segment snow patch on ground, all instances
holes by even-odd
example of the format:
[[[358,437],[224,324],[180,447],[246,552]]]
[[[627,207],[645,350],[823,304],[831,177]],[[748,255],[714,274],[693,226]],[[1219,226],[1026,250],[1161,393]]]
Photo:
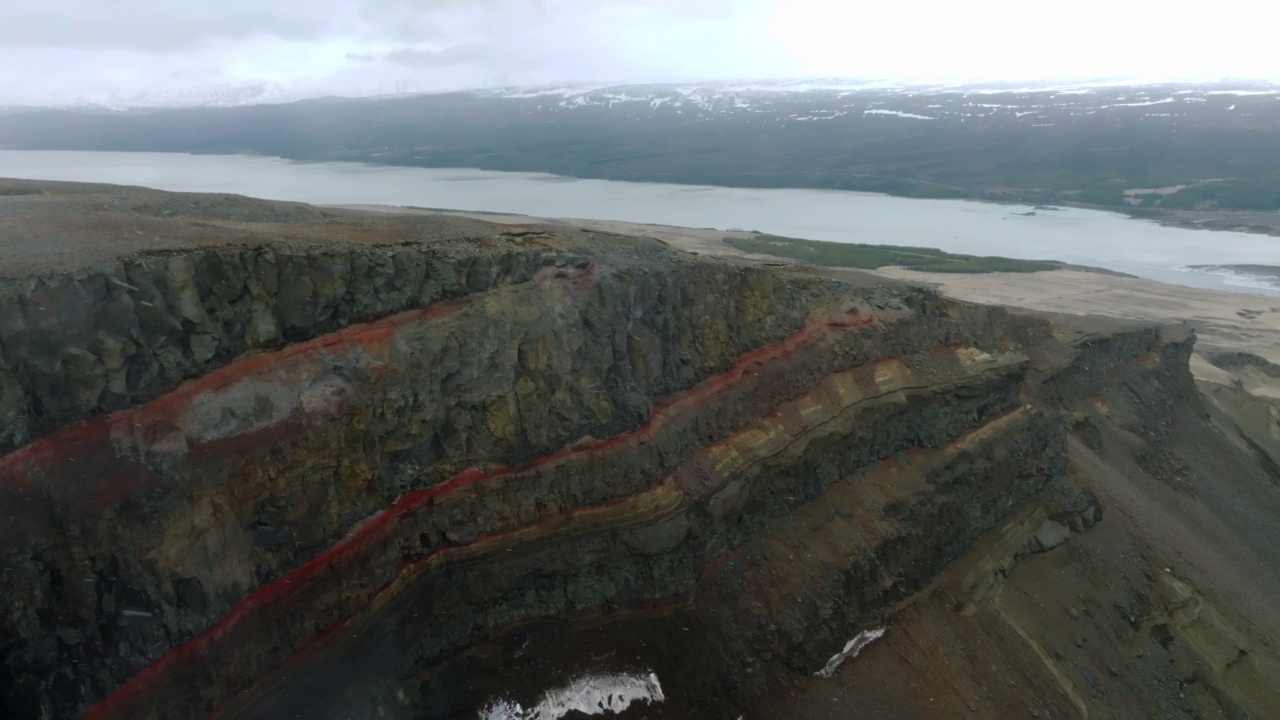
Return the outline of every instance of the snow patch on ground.
[[[534,708],[525,708],[520,703],[505,699],[493,701],[479,712],[479,720],[559,720],[572,712],[590,715],[616,714],[625,710],[635,702],[663,702],[665,697],[656,674],[618,673],[614,674],[587,674],[580,676],[562,687],[547,690]]]
[[[824,667],[816,672],[814,676],[820,678],[831,678],[839,667],[845,660],[855,657],[868,645],[885,634],[887,628],[876,628],[863,631],[847,642],[841,651],[830,658]]]
[[[1119,107],[1139,107],[1156,105],[1168,103],[1176,102],[1175,98],[1170,97],[1165,99],[1130,103],[1119,103],[1112,105],[1106,105],[1100,106],[1100,108]]]
[[[892,110],[877,109],[864,110],[864,115],[871,115],[875,114],[884,115],[890,115],[907,118],[926,120],[936,120],[936,118],[932,117]]]
[[[1204,93],[1207,95],[1229,95],[1242,96],[1265,95],[1273,95],[1280,94],[1280,90],[1215,90]]]

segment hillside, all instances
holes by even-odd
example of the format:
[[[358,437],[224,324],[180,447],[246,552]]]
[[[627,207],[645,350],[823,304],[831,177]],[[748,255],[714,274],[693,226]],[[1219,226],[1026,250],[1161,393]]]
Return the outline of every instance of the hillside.
[[[1276,717],[1280,709],[1280,480],[1231,419],[1229,397],[1206,405],[1188,368],[1197,337],[1187,326],[1027,311],[961,301],[921,286],[843,269],[780,266],[687,253],[656,239],[569,225],[332,208],[106,186],[2,181],[0,344],[0,716],[19,718],[519,717],[577,706],[635,718],[829,718],[855,708],[875,717]],[[1217,358],[1260,384],[1271,365]]]

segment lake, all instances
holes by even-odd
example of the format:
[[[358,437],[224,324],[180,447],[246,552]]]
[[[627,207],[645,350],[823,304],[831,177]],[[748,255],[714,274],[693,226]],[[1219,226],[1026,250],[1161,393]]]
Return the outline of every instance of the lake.
[[[224,193],[323,204],[373,203],[577,218],[606,219],[696,227],[756,230],[785,236],[833,241],[935,247],[951,252],[1055,260],[1110,269],[1174,284],[1280,296],[1280,280],[1226,265],[1280,265],[1280,238],[1245,233],[1172,228],[1114,213],[1076,209],[1047,209],[953,200],[923,200],[833,190],[753,189],[576,179],[545,174],[399,167],[352,163],[305,163],[267,157],[61,151],[0,151],[0,176],[140,185],[167,190]],[[1215,265],[1211,270],[1189,270],[1192,265]]]

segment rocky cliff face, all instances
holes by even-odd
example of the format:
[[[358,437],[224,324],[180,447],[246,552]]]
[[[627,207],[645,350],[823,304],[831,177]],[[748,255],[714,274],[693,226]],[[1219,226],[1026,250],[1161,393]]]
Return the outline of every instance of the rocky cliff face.
[[[0,201],[62,233],[115,248],[110,263],[55,263],[38,273],[13,272],[0,289],[0,570],[0,707],[8,717],[472,717],[493,694],[483,675],[519,673],[515,658],[549,668],[547,648],[592,627],[611,629],[615,650],[630,626],[664,637],[644,660],[666,684],[671,716],[732,717],[756,711],[825,665],[856,633],[885,625],[958,568],[972,568],[962,606],[980,603],[1020,559],[1055,548],[1109,516],[1078,455],[1111,450],[1167,485],[1194,483],[1195,471],[1163,449],[1177,434],[1173,419],[1198,407],[1185,365],[1193,338],[1177,330],[1022,314],[953,302],[926,290],[850,275],[738,264],[689,256],[647,240],[552,228],[357,213],[86,187],[28,185]],[[115,232],[134,221],[163,233],[152,247]],[[1273,706],[1255,700],[1230,700],[1250,712]]]

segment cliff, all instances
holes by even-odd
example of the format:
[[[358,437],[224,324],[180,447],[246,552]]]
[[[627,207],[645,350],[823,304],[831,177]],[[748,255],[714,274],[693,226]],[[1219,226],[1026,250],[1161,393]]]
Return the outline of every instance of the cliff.
[[[904,651],[883,663],[892,677],[858,680],[873,654],[947,627],[927,672],[952,684],[951,701],[1015,715],[1001,703],[1038,702],[1037,712],[1206,710],[1260,716],[1280,709],[1280,697],[1261,690],[1277,666],[1273,612],[1234,599],[1268,592],[1278,580],[1234,581],[1223,598],[1212,574],[1275,560],[1276,480],[1207,421],[1186,367],[1194,337],[1178,328],[1028,313],[960,303],[925,289],[851,273],[774,267],[691,256],[652,240],[565,228],[361,212],[129,189],[6,181],[0,191],[5,268],[0,283],[0,552],[0,714],[15,717],[470,717],[504,693],[532,705],[539,689],[590,667],[652,670],[669,717],[779,717],[778,703],[826,718],[825,697],[875,704],[889,715],[950,717],[954,708],[918,706],[922,692],[884,689],[928,680]],[[1010,606],[1003,587],[1051,587],[1025,578],[1042,559],[1080,556],[1103,533],[1123,534],[1089,563],[1119,573],[1104,589],[1126,596],[1107,607],[1084,570],[1062,583],[1102,615],[1109,644],[1152,642],[1180,664],[1112,660],[1093,698],[1043,638],[1063,625]],[[884,636],[844,670],[811,679],[853,636],[888,626]],[[1191,518],[1187,536],[1130,484],[1149,481]],[[1016,688],[984,665],[1031,657]],[[970,644],[960,638],[973,622],[1004,625]],[[1206,519],[1257,525],[1219,537]],[[1194,553],[1236,545],[1215,566]],[[1164,702],[1170,682],[1191,700]]]

